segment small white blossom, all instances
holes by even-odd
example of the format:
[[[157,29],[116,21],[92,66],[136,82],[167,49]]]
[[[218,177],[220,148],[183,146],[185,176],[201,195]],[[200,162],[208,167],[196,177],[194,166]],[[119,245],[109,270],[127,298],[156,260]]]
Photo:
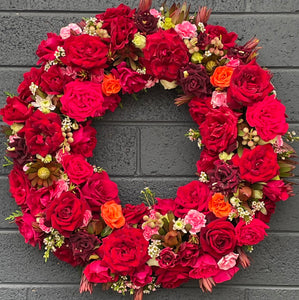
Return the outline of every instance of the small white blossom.
[[[64,57],[66,54],[64,48],[60,46],[58,46],[56,51],[54,53],[55,58],[58,59],[60,57]]]
[[[208,178],[208,177],[206,173],[202,171],[200,174],[199,179],[200,182],[207,183],[209,181]]]
[[[52,101],[53,95],[47,95],[47,97],[45,98],[43,98],[38,95],[35,98],[35,102],[32,102],[31,105],[37,108],[41,111],[46,114],[51,112],[49,111],[52,111],[56,109],[55,105],[53,105]]]
[[[209,57],[210,56],[213,54],[208,50],[206,51],[205,52],[205,56]]]
[[[185,231],[185,226],[184,219],[183,221],[180,217],[178,220],[176,220],[173,226],[174,231],[175,230],[179,230],[185,233],[187,233],[186,229]]]
[[[197,145],[199,149],[201,149],[203,144],[202,145],[202,141],[199,137],[197,140]]]
[[[198,23],[198,28],[202,33],[206,31],[204,24],[201,22]]]
[[[29,87],[30,90],[33,95],[35,95],[38,88],[38,86],[33,82],[32,81]]]

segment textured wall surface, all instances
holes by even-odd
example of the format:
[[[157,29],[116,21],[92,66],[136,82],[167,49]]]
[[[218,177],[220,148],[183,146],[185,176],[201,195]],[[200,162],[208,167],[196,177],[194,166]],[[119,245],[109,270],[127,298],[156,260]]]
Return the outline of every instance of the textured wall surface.
[[[102,121],[93,122],[98,132],[98,144],[93,162],[104,168],[119,185],[120,196],[123,202],[138,203],[141,189],[148,185],[160,197],[174,197],[178,186],[188,183],[194,178],[195,163],[199,157],[199,149],[184,137],[184,133],[191,127],[195,127],[185,106],[176,108],[173,103],[175,92],[166,92],[161,88],[156,88],[140,95],[137,101],[130,97],[123,97],[123,109],[119,109],[113,114],[108,113]],[[221,24],[230,30],[238,32],[240,40],[244,42],[254,35],[260,38],[262,47],[259,60],[260,64],[271,69],[274,75],[273,81],[279,97],[286,106],[291,128],[299,130],[299,46],[298,39],[299,17],[299,0],[203,0],[198,2],[193,0],[191,5],[193,11],[200,5],[207,5],[214,10],[210,24]],[[193,281],[176,290],[162,290],[145,297],[145,299],[250,299],[299,299],[299,219],[298,215],[299,197],[299,185],[294,189],[297,194],[285,203],[280,203],[271,223],[268,238],[256,247],[252,255],[252,266],[245,271],[241,270],[231,282],[215,287],[213,294],[203,295],[197,286],[197,282]],[[10,169],[0,167],[0,296],[0,300],[85,299],[130,299],[130,297],[121,298],[111,292],[102,292],[98,286],[93,295],[78,293],[80,276],[78,271],[52,257],[48,263],[44,264],[41,252],[25,244],[15,225],[3,221],[16,207],[9,195],[7,175]],[[109,7],[118,5],[121,1],[115,0],[109,1],[97,0],[82,1],[76,0],[0,0],[0,91],[15,92],[24,72],[34,65],[36,60],[35,51],[39,42],[46,37],[46,33],[51,31],[58,32],[59,28],[73,22],[79,21],[82,16],[90,16]],[[4,154],[5,140],[1,135],[0,152]],[[124,0],[125,4],[136,6],[138,1]],[[0,95],[0,107],[5,103],[5,95]],[[299,167],[294,180],[299,184]],[[299,153],[299,144],[295,147]]]

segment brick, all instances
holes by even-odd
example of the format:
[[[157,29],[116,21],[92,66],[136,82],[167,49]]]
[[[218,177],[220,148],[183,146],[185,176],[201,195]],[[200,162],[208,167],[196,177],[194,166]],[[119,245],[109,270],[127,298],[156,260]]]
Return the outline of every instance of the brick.
[[[196,171],[195,163],[199,159],[200,151],[195,143],[190,142],[184,135],[191,126],[166,126],[147,126],[141,127],[141,166],[142,174],[159,176],[164,175],[179,176],[194,175]]]
[[[136,171],[136,145],[137,141],[136,134],[136,128],[132,127],[120,126],[116,126],[102,125],[100,121],[94,121],[93,125],[97,131],[97,146],[94,152],[94,157],[90,161],[91,163],[101,167],[105,169],[110,175],[134,175]]]
[[[26,299],[27,291],[27,289],[25,288],[20,288],[10,287],[12,288],[2,287],[0,285],[0,299],[3,300],[13,300],[22,299]]]
[[[5,164],[7,164],[7,162],[4,158],[4,157],[6,153],[7,143],[7,139],[4,133],[0,132],[0,167],[0,175],[5,175],[9,174],[10,170],[11,170],[12,166],[6,166],[4,167]]]
[[[253,12],[264,12],[268,13],[275,12],[298,12],[299,8],[299,1],[297,0],[262,0],[264,1],[256,0],[246,0],[246,11]]]
[[[47,263],[44,262],[43,251],[39,251],[38,249],[24,243],[24,238],[17,232],[0,232],[0,245],[1,251],[0,262],[1,268],[6,271],[0,273],[0,283],[47,283],[80,283],[80,273],[71,266],[59,260],[51,254],[51,256]]]
[[[270,288],[272,289],[264,288],[260,288],[256,289],[247,289],[247,293],[248,299],[257,299],[270,300],[287,299],[292,300],[299,299],[299,288],[289,288],[291,289],[285,288]]]

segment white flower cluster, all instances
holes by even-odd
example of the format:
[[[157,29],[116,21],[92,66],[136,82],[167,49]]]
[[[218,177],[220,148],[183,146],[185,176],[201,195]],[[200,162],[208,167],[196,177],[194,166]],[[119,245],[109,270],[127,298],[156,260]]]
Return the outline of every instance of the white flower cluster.
[[[161,246],[161,241],[159,240],[152,240],[152,241],[148,248],[148,255],[152,258],[154,259],[158,257],[160,252],[161,252],[160,248],[158,247]]]

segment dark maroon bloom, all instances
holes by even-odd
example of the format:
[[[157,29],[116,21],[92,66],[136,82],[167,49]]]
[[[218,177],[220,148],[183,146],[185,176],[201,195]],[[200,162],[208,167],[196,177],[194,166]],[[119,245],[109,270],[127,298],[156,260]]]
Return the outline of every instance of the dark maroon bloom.
[[[178,254],[178,260],[182,266],[188,266],[193,267],[195,263],[196,263],[200,253],[199,252],[199,245],[190,243],[189,242],[185,242],[180,245],[180,246]]]
[[[176,259],[177,255],[173,252],[172,248],[169,247],[165,247],[160,253],[158,258],[159,266],[162,268],[168,268],[175,267],[176,263]]]
[[[148,10],[144,11],[141,11],[136,14],[135,19],[135,23],[139,31],[144,33],[147,34],[151,34],[157,31],[157,27],[158,19],[153,16]]]

